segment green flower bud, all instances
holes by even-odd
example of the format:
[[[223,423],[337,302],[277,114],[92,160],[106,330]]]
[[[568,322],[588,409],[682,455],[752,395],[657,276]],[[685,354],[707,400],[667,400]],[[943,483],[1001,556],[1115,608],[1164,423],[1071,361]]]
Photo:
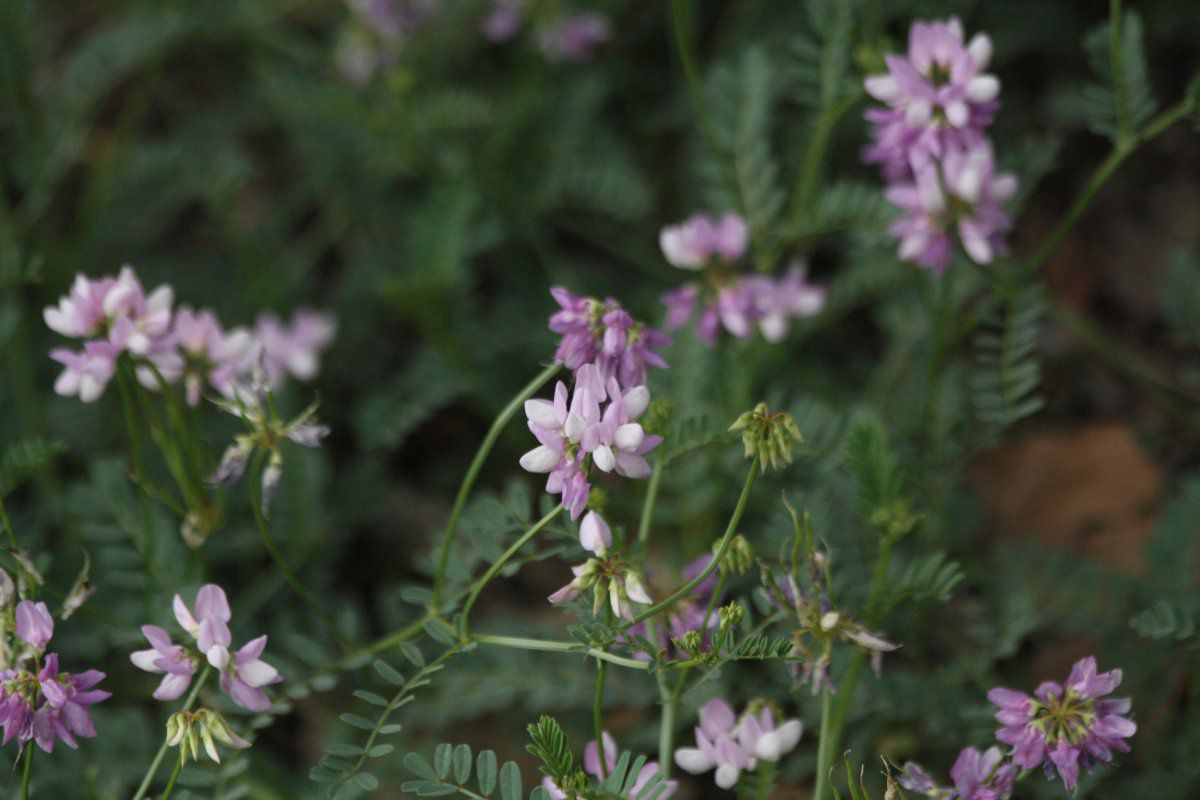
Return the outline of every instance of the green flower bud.
[[[740,624],[744,616],[745,608],[737,602],[733,602],[721,608],[719,613],[720,625],[722,631]]]
[[[732,573],[743,574],[753,566],[755,559],[752,547],[747,538],[739,534],[732,539],[728,548],[718,567],[723,573]],[[719,548],[719,542],[713,549],[714,555]]]
[[[745,456],[749,459],[757,458],[762,469],[772,468],[778,470],[792,461],[792,443],[804,441],[792,416],[785,412],[770,413],[765,403],[759,403],[753,411],[742,413],[731,427],[730,431],[742,433]]]

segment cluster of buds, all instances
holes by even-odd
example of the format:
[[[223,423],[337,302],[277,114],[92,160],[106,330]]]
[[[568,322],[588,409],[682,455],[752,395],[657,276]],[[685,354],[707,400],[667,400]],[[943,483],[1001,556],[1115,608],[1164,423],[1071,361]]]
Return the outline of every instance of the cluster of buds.
[[[631,566],[615,555],[605,558],[590,558],[585,563],[571,568],[575,578],[548,598],[551,603],[560,605],[573,600],[590,588],[593,592],[593,615],[598,616],[607,601],[613,615],[632,620],[634,616],[630,601],[646,604],[653,603],[641,580]]]
[[[741,432],[745,455],[749,459],[758,459],[762,469],[781,469],[792,461],[792,444],[804,441],[793,417],[786,412],[770,412],[765,403],[759,403],[755,408],[740,415],[729,430],[733,432]]]
[[[202,708],[195,711],[182,711],[172,714],[168,720],[166,742],[169,747],[179,747],[179,758],[185,765],[189,760],[200,761],[202,750],[213,761],[220,764],[220,759],[217,743],[236,749],[244,749],[250,746],[249,742],[243,739],[234,732],[219,711],[208,708]]]
[[[262,474],[260,506],[264,517],[269,513],[269,505],[282,478],[283,462],[281,443],[286,440],[306,447],[317,448],[331,430],[316,419],[317,404],[313,403],[290,421],[284,421],[278,415],[268,384],[257,379],[247,391],[238,391],[232,400],[219,401],[220,407],[241,419],[247,427],[246,433],[236,435],[233,443],[227,447],[217,468],[209,480],[215,485],[226,486],[236,483],[242,476],[253,454],[259,450],[267,455],[267,462]]]

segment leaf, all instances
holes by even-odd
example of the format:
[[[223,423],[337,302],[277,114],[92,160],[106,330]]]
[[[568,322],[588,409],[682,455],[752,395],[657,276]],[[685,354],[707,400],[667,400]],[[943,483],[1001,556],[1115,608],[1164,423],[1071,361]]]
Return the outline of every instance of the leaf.
[[[469,747],[464,744],[460,744],[453,750],[452,763],[455,778],[455,782],[461,785],[467,783],[471,775],[472,761],[472,753]]]
[[[405,681],[404,676],[391,666],[382,660],[376,660],[373,665],[377,673],[386,681],[393,686],[400,687],[404,685]]]
[[[994,441],[1002,431],[1041,409],[1045,402],[1038,390],[1041,383],[1041,360],[1038,346],[1042,328],[1044,305],[1039,286],[1031,286],[1002,301],[998,309],[982,323],[974,339],[975,366],[971,376],[972,403],[978,420],[983,424],[985,442]]]
[[[363,690],[357,690],[352,693],[357,698],[373,705],[386,708],[389,704],[389,701],[377,694]]]
[[[476,764],[476,772],[480,793],[486,797],[490,797],[496,785],[498,767],[496,754],[491,750],[484,750],[478,754]]]
[[[379,788],[379,782],[377,778],[370,773],[364,772],[360,772],[355,777],[355,781],[359,787],[366,791],[373,791]]]
[[[413,773],[424,779],[435,782],[439,780],[439,776],[432,766],[426,761],[424,757],[414,752],[410,752],[403,758],[403,765]]]
[[[1140,15],[1133,11],[1127,11],[1121,23],[1119,47],[1120,74],[1113,75],[1113,57],[1110,25],[1106,23],[1090,32],[1083,42],[1091,64],[1101,82],[1084,87],[1080,99],[1079,106],[1089,128],[1094,132],[1114,140],[1118,140],[1124,124],[1128,135],[1137,135],[1158,107],[1149,83],[1144,46],[1143,24]]]
[[[444,780],[448,774],[451,766],[452,746],[447,743],[438,744],[434,751],[433,762],[434,768],[439,779]]]
[[[424,657],[419,648],[411,642],[405,642],[400,645],[400,649],[403,655],[415,666],[419,668],[424,667],[425,663]]]
[[[364,730],[369,731],[373,730],[375,726],[374,722],[361,716],[347,713],[342,715],[338,718],[346,724]]]
[[[499,781],[501,800],[524,800],[519,766],[511,761],[505,763],[499,772]]]
[[[59,455],[66,451],[66,446],[63,442],[38,438],[28,438],[8,447],[0,461],[0,498],[6,497],[22,483],[47,466]]]

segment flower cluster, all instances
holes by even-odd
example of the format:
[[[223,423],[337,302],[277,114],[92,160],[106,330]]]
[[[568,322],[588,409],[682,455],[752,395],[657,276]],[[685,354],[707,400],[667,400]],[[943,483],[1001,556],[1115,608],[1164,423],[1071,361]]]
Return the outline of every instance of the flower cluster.
[[[171,747],[180,747],[180,761],[186,764],[189,758],[199,762],[201,754],[201,746],[210,759],[216,763],[220,763],[220,757],[216,746],[218,742],[234,749],[244,749],[249,747],[250,743],[236,734],[230,727],[222,715],[214,709],[202,708],[195,711],[181,711],[174,714],[168,719],[166,744]]]
[[[229,397],[260,367],[271,385],[277,385],[289,374],[303,381],[313,378],[317,371],[319,354],[332,340],[336,327],[331,319],[315,312],[298,311],[287,325],[271,314],[261,314],[253,328],[223,329],[214,312],[186,307],[173,308],[175,292],[165,284],[148,293],[132,268],[126,264],[117,275],[93,280],[78,274],[68,294],[44,311],[45,322],[52,330],[67,337],[85,340],[81,351],[57,348],[49,355],[65,367],[55,384],[56,394],[77,397],[90,404],[101,397],[117,370],[118,359],[127,355],[134,363],[139,381],[148,388],[154,390],[182,381],[188,404],[198,405],[205,382],[222,396]]]
[[[1095,765],[1112,763],[1113,751],[1128,752],[1130,748],[1125,740],[1133,736],[1138,727],[1127,716],[1132,705],[1128,698],[1106,698],[1121,682],[1124,673],[1119,669],[1098,673],[1095,657],[1086,657],[1075,664],[1064,686],[1053,682],[1045,682],[1038,687],[1033,696],[1015,690],[999,687],[990,690],[987,698],[1001,709],[995,716],[1002,726],[997,733],[997,740],[1012,747],[1011,758],[1014,765],[1024,771],[1043,766],[1050,779],[1056,769],[1067,790],[1075,790],[1081,765],[1091,770]]]
[[[608,731],[602,731],[601,736],[604,747],[604,758],[606,769],[602,774],[600,767],[599,747],[596,741],[591,741],[586,745],[584,753],[584,771],[600,780],[616,769],[619,756],[618,744]],[[661,770],[657,761],[646,761],[628,791],[629,797],[637,797],[642,788]],[[565,800],[567,794],[548,777],[543,777],[542,785],[552,800]],[[663,781],[661,792],[655,787],[658,800],[666,800],[675,794],[678,786],[677,781]]]
[[[1003,755],[998,747],[992,747],[982,753],[976,748],[970,747],[963,749],[949,772],[954,788],[939,786],[920,765],[912,762],[905,764],[898,784],[905,789],[935,800],[1007,800],[1011,796],[1016,777],[1016,768],[1010,764],[1003,764]]]
[[[440,0],[345,0],[352,14],[352,22],[342,33],[337,49],[337,62],[343,77],[355,87],[364,87],[376,73],[389,67],[396,62],[403,48],[404,39],[425,27],[437,9]]]
[[[559,494],[572,519],[577,519],[587,506],[590,493],[588,470],[592,465],[604,472],[615,472],[625,477],[640,479],[650,475],[650,468],[644,456],[661,442],[660,436],[646,434],[637,421],[649,406],[650,394],[646,386],[638,385],[623,391],[615,378],[603,379],[600,367],[590,362],[577,369],[574,392],[569,395],[566,384],[557,382],[553,401],[533,398],[525,403],[528,426],[540,444],[522,456],[519,464],[529,472],[549,474],[546,489],[550,494]],[[601,403],[609,403],[601,412]]]
[[[671,339],[664,334],[637,321],[615,300],[610,298],[602,302],[594,298],[576,295],[562,287],[553,287],[550,292],[561,309],[550,317],[549,329],[562,336],[555,354],[555,361],[573,371],[579,380],[579,370],[588,365],[595,365],[603,382],[615,378],[622,387],[629,388],[645,385],[647,367],[666,368],[668,363],[654,350],[672,344]]]
[[[969,258],[984,265],[1006,249],[1005,236],[1012,223],[1002,204],[1016,192],[1017,180],[1010,174],[996,172],[992,149],[985,132],[997,112],[1000,81],[986,72],[992,49],[989,37],[980,33],[966,43],[961,23],[953,18],[946,21],[915,22],[910,29],[908,55],[891,54],[886,57],[887,73],[866,78],[866,92],[886,106],[869,110],[865,116],[873,126],[873,144],[864,152],[864,161],[879,164],[889,187],[886,197],[905,213],[892,225],[892,233],[899,241],[899,257],[940,273],[948,266],[953,250],[952,237],[956,234]]]
[[[76,673],[60,671],[59,654],[45,651],[54,634],[54,621],[45,603],[23,599],[12,609],[6,608],[4,614],[12,613],[16,637],[23,646],[15,663],[7,665],[0,672],[0,724],[3,728],[3,744],[16,738],[22,749],[32,740],[45,752],[51,753],[58,739],[72,749],[79,747],[76,738],[94,738],[97,732],[89,711],[90,706],[109,698],[111,693],[95,687],[106,677],[104,672],[93,670]],[[6,574],[1,573],[6,605],[13,599],[12,582]]]
[[[824,307],[825,289],[807,284],[804,267],[797,262],[779,279],[763,275],[732,276],[728,270],[744,255],[748,242],[748,228],[737,214],[727,213],[719,221],[700,213],[677,225],[665,227],[660,234],[660,246],[667,261],[678,268],[705,272],[707,281],[688,283],[663,295],[668,312],[666,330],[676,330],[687,325],[701,308],[695,334],[709,346],[715,345],[721,326],[737,338],[750,338],[757,329],[769,342],[779,342],[786,335],[790,319],[814,316]]]
[[[1112,763],[1114,751],[1129,752],[1127,740],[1138,728],[1127,716],[1132,706],[1128,698],[1106,698],[1122,681],[1121,669],[1098,673],[1095,657],[1086,657],[1075,664],[1065,685],[1045,681],[1032,695],[998,686],[988,692],[988,699],[1000,708],[995,717],[1002,724],[995,737],[1010,748],[1007,758],[996,745],[983,752],[971,747],[962,750],[950,773],[954,788],[939,786],[919,764],[905,763],[899,785],[934,800],[1009,800],[1018,776],[1041,766],[1052,781],[1056,770],[1068,792],[1076,789],[1081,766],[1091,769],[1096,765]]]
[[[151,645],[150,649],[134,652],[130,657],[134,665],[147,672],[165,675],[153,695],[156,700],[176,700],[186,691],[198,669],[206,662],[220,673],[220,688],[240,706],[255,713],[270,710],[271,701],[262,687],[281,682],[282,678],[274,667],[261,660],[267,641],[266,635],[258,637],[231,653],[232,637],[228,624],[232,616],[224,590],[214,584],[208,584],[199,589],[194,607],[190,610],[179,595],[174,597],[173,608],[177,622],[193,639],[199,652],[194,652],[187,647],[175,644],[168,633],[160,627],[149,625],[142,626],[142,632]]]
[[[742,772],[755,770],[759,760],[775,761],[796,747],[802,732],[802,723],[795,718],[776,725],[776,713],[768,704],[754,703],[738,718],[730,704],[718,698],[713,698],[699,710],[699,725],[695,728],[696,748],[678,748],[674,754],[677,765],[688,773],[699,774],[715,769],[715,782],[720,788],[729,789],[736,785]]]
[[[539,22],[537,40],[539,48],[547,61],[554,63],[586,63],[592,59],[597,46],[609,40],[611,36],[611,22],[605,17],[592,11],[577,11],[554,16]],[[494,0],[492,8],[481,23],[481,31],[488,41],[499,44],[510,41],[516,36],[528,13],[527,0]]]

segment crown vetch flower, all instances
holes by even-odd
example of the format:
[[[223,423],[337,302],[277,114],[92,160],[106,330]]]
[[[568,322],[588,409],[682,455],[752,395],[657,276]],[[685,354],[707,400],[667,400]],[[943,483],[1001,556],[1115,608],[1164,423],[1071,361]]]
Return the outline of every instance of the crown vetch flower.
[[[798,718],[776,725],[774,712],[768,704],[751,704],[739,719],[730,705],[722,699],[712,698],[699,711],[699,725],[695,728],[696,748],[680,748],[675,751],[675,761],[680,768],[692,774],[700,774],[715,769],[715,782],[720,788],[729,789],[737,784],[742,771],[755,769],[759,760],[774,761],[795,748],[799,741],[803,727]]]
[[[585,772],[600,780],[615,771],[620,754],[616,741],[608,731],[602,731],[601,736],[603,741],[606,770],[602,773],[600,768],[599,747],[595,740],[590,741],[585,747],[583,763]],[[627,795],[635,798],[651,778],[661,771],[657,761],[647,761],[639,772]],[[543,778],[542,785],[553,800],[565,800],[567,794],[547,776]],[[661,800],[671,797],[676,791],[679,784],[675,781],[668,780],[663,782],[664,787],[657,796]]]
[[[164,675],[160,684],[153,694],[154,699],[162,701],[171,701],[180,698],[188,688],[195,673],[198,659],[183,646],[174,644],[167,632],[158,626],[144,625],[141,629],[143,634],[151,645],[150,649],[138,651],[131,654],[130,659],[135,666],[147,672]]]
[[[992,747],[982,753],[975,748],[969,747],[962,750],[950,772],[953,788],[939,786],[920,765],[912,762],[905,763],[899,782],[900,786],[908,790],[936,800],[1007,800],[1011,797],[1016,777],[1016,768],[1011,764],[1003,763],[1003,755],[998,747]]]
[[[236,749],[243,749],[249,747],[250,743],[234,733],[222,715],[214,709],[202,708],[195,711],[181,711],[171,715],[168,721],[166,742],[169,747],[180,747],[180,760],[186,764],[189,759],[200,761],[201,745],[208,757],[216,763],[220,763],[219,753],[216,746],[217,742]]]
[[[602,302],[594,298],[576,295],[562,286],[551,288],[551,294],[560,307],[549,319],[550,330],[563,336],[555,352],[555,361],[575,372],[578,381],[579,370],[588,365],[596,366],[603,383],[614,377],[623,388],[645,385],[647,367],[666,368],[668,363],[654,350],[671,344],[671,339],[664,334],[637,321],[612,298]]]
[[[1096,765],[1112,763],[1114,751],[1127,752],[1130,748],[1125,740],[1133,736],[1138,727],[1127,716],[1132,705],[1128,698],[1105,699],[1121,682],[1123,674],[1120,668],[1098,674],[1095,658],[1090,656],[1075,663],[1065,686],[1052,682],[1040,684],[1033,696],[1000,686],[989,691],[988,698],[1001,709],[995,716],[1002,726],[997,732],[997,740],[1012,747],[1011,756],[1013,763],[1024,771],[1043,765],[1047,776],[1052,779],[1055,769],[1068,791],[1076,787],[1081,765],[1090,770]]]
[[[208,381],[222,396],[231,397],[237,381],[248,369],[255,347],[254,339],[248,330],[241,328],[224,331],[215,313],[208,309],[194,310],[188,306],[181,306],[175,313],[172,331],[174,339],[182,353],[184,364],[181,370],[184,377],[186,398],[189,405],[198,405],[204,382]]]
[[[95,688],[106,674],[96,670],[74,673],[60,671],[59,655],[53,651],[41,656],[53,635],[53,622],[45,603],[22,600],[15,608],[16,635],[33,650],[24,653],[15,665],[0,671],[0,724],[3,728],[3,744],[16,738],[22,748],[32,740],[49,754],[59,740],[73,749],[78,747],[76,738],[94,738],[97,733],[88,707],[109,698],[110,692]],[[36,672],[27,667],[30,655],[42,658]]]
[[[868,77],[864,83],[867,93],[887,106],[869,110],[865,117],[875,125],[873,145],[864,153],[864,161],[880,164],[887,180],[900,180],[949,152],[976,146],[983,141],[983,129],[991,123],[998,108],[999,80],[986,72],[992,49],[990,38],[980,33],[965,44],[962,24],[955,17],[945,21],[914,22],[910,30],[908,56],[891,54],[886,57],[887,73]]]
[[[687,284],[664,294],[662,300],[668,311],[665,327],[670,332],[686,325],[703,302],[696,330],[697,337],[710,347],[715,346],[721,326],[738,339],[749,339],[757,329],[768,342],[779,342],[785,337],[791,319],[815,316],[825,307],[826,289],[807,283],[804,265],[796,262],[778,279],[763,275],[752,275],[724,280],[713,289],[703,289],[697,284]]]
[[[899,257],[942,274],[949,264],[955,234],[970,258],[977,263],[986,264],[1007,250],[1004,236],[1011,227],[1011,220],[1002,205],[1016,193],[1017,179],[1010,173],[997,174],[990,146],[982,145],[967,151],[950,151],[939,165],[930,163],[916,171],[914,182],[892,185],[885,192],[887,199],[906,213],[891,225],[891,232],[899,241]]]
[[[174,644],[167,633],[160,628],[148,625],[141,630],[152,645],[151,649],[131,653],[131,661],[146,672],[167,673],[153,697],[162,700],[175,700],[186,690],[202,659],[220,673],[220,686],[237,704],[250,711],[261,712],[270,709],[270,699],[261,687],[281,682],[279,672],[261,659],[268,638],[261,635],[231,654],[232,636],[228,626],[232,616],[225,592],[216,584],[207,584],[199,590],[194,606],[189,608],[179,595],[174,597],[173,608],[178,624],[195,640],[199,653],[194,653],[184,646]]]
[[[548,597],[549,602],[558,606],[577,598],[584,590],[593,589],[593,615],[598,616],[605,603],[609,604],[613,615],[632,620],[634,616],[630,600],[644,604],[653,603],[638,574],[625,562],[616,556],[605,559],[591,558],[583,564],[572,566],[573,580]]]
[[[312,380],[318,373],[320,362],[320,353],[332,342],[338,326],[332,316],[307,309],[300,309],[293,313],[289,323],[284,325],[275,314],[265,313],[259,316],[254,327],[254,335],[261,345],[261,355],[254,360],[260,361],[270,386],[278,386],[286,375],[290,375],[302,381]]]
[[[18,638],[38,652],[44,651],[47,645],[53,636],[54,630],[53,619],[45,603],[26,600],[21,600],[17,605],[15,611],[15,625]]]
[[[734,262],[744,254],[748,244],[748,228],[744,220],[736,213],[728,212],[718,220],[700,212],[680,223],[663,227],[658,240],[666,261],[679,268],[693,270],[700,270],[713,260],[718,258],[727,264]]]
[[[605,472],[615,471],[626,478],[645,478],[651,471],[644,456],[662,441],[660,436],[646,435],[637,421],[649,405],[649,391],[643,386],[636,386],[622,393],[616,379],[610,378],[606,386],[599,367],[594,364],[585,364],[577,371],[575,391],[569,395],[565,383],[556,383],[554,400],[532,399],[525,403],[528,426],[540,444],[522,456],[519,464],[527,471],[549,475],[546,487],[547,492],[562,495],[562,501],[573,519],[577,519],[587,505],[590,488],[587,479],[589,461]],[[610,402],[602,415],[600,404],[606,401]]]

